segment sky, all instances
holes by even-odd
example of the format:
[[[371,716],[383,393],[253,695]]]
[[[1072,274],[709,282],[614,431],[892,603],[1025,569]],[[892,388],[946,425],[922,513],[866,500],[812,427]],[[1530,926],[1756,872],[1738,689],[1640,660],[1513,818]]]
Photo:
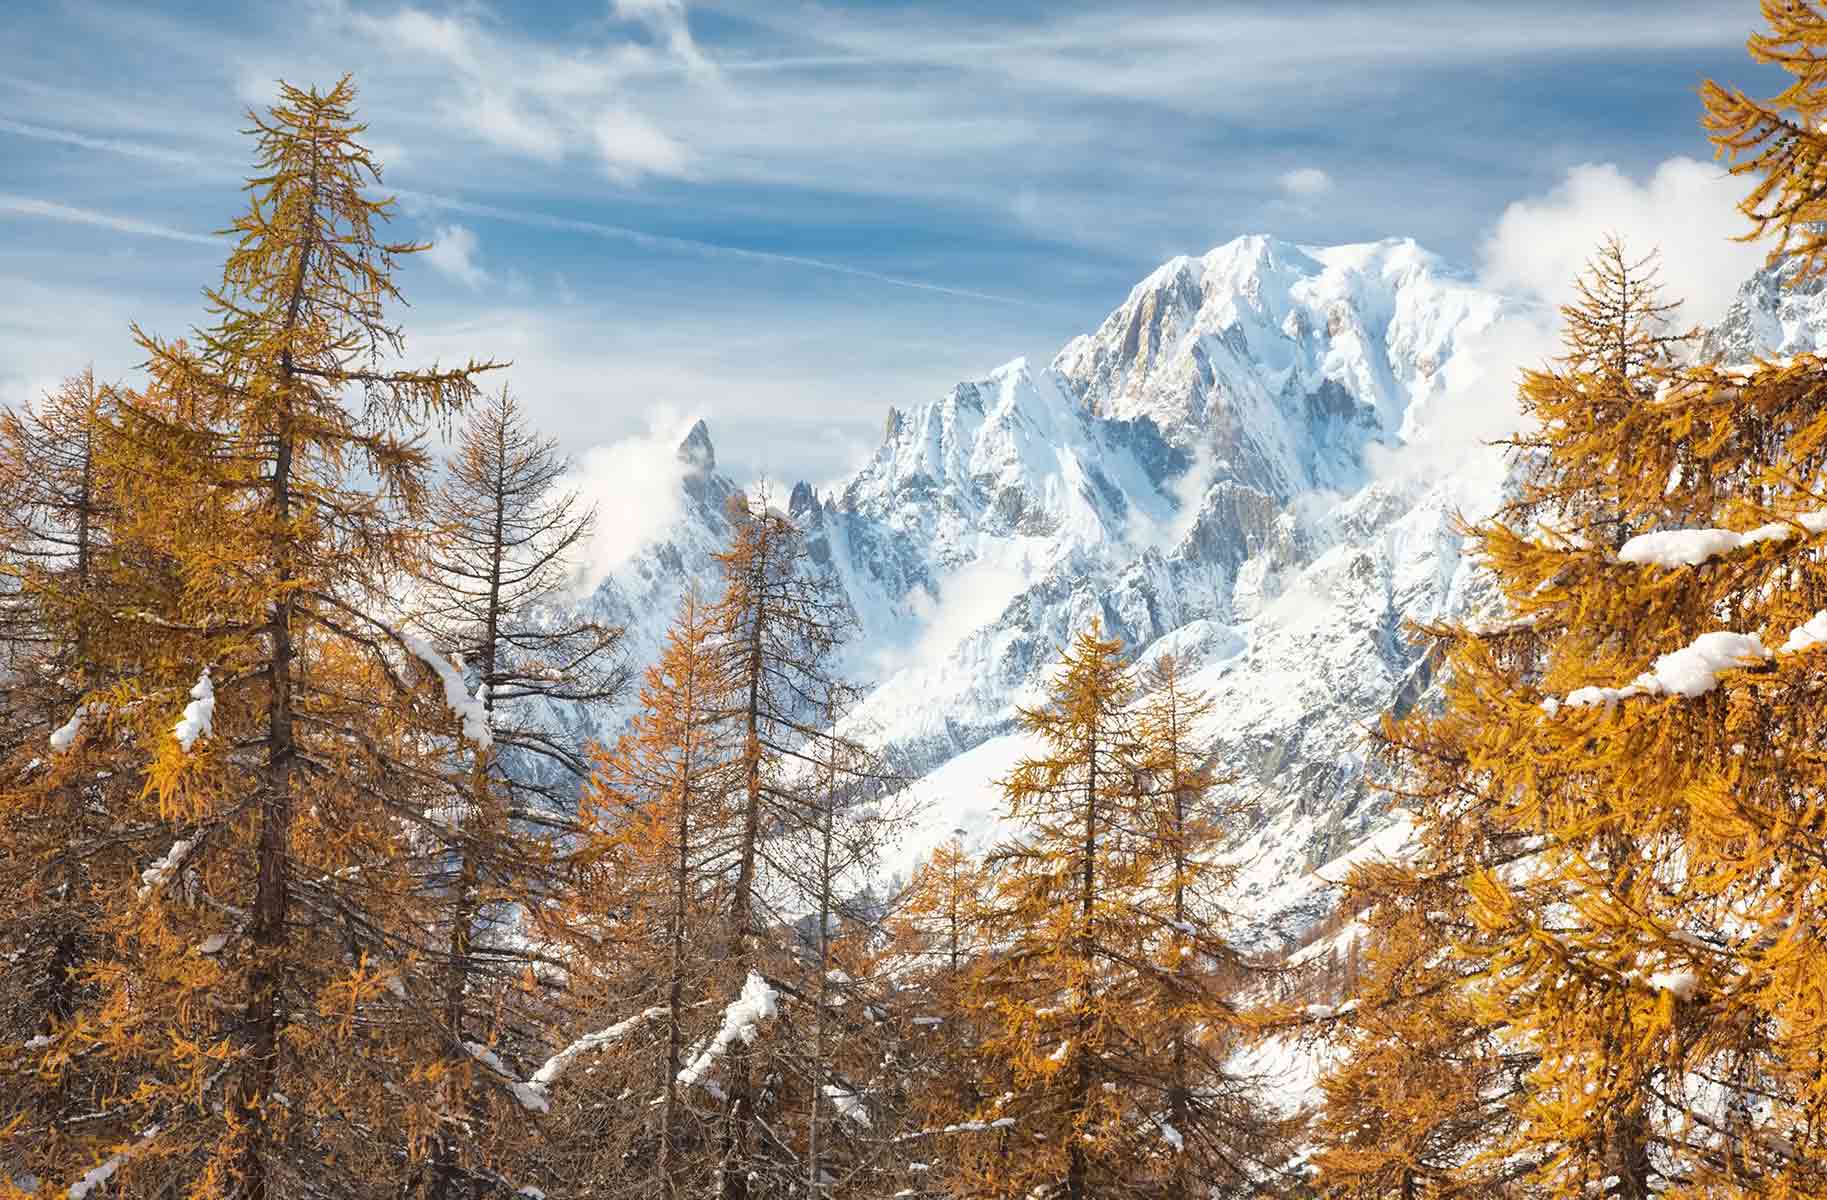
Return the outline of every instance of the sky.
[[[707,418],[723,465],[740,478],[837,480],[878,443],[888,407],[919,405],[1019,354],[1044,364],[1068,337],[1090,330],[1160,261],[1258,231],[1322,245],[1408,235],[1496,286],[1549,294],[1606,226],[1647,226],[1692,291],[1715,290],[1750,264],[1745,248],[1719,248],[1740,226],[1698,123],[1697,84],[1708,76],[1768,94],[1777,84],[1742,48],[1758,16],[1753,0],[1261,2],[800,2],[796,0],[608,0],[515,4],[301,0],[163,4],[47,1],[12,11],[0,49],[0,402],[15,403],[91,362],[105,377],[131,376],[130,321],[174,335],[200,320],[199,289],[217,276],[247,159],[244,111],[273,99],[276,80],[325,85],[352,71],[403,236],[436,243],[402,270],[411,357],[514,359],[507,378],[547,430],[578,458],[614,464]]]

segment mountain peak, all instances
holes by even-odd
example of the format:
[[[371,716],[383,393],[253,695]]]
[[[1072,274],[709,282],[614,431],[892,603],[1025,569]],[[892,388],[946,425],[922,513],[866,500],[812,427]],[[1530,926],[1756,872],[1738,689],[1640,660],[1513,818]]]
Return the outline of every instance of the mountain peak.
[[[693,425],[676,450],[678,458],[692,468],[693,472],[707,474],[716,470],[716,456],[706,423],[700,418]]]
[[[1350,492],[1362,483],[1365,445],[1406,435],[1411,414],[1425,414],[1425,400],[1439,389],[1438,368],[1451,355],[1461,334],[1488,326],[1503,305],[1407,237],[1336,246],[1301,245],[1261,233],[1233,239],[1198,256],[1173,258],[1152,272],[1094,332],[1067,343],[1051,366],[1069,393],[1095,415],[1118,418],[1149,417],[1174,445],[1207,453],[1235,478],[1279,498],[1312,488]]]

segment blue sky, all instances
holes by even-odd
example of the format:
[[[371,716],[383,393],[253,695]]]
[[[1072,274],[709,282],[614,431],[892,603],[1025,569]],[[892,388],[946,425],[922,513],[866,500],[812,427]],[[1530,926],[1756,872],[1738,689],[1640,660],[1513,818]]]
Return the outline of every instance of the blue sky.
[[[354,71],[371,136],[402,199],[401,232],[441,243],[405,272],[407,337],[422,355],[513,357],[512,380],[551,431],[578,452],[704,415],[735,471],[828,481],[868,451],[890,405],[915,405],[1020,353],[1044,362],[1066,338],[1093,327],[1158,261],[1256,231],[1317,243],[1404,235],[1489,275],[1493,230],[1520,203],[1551,213],[1577,244],[1589,220],[1666,208],[1681,197],[1649,182],[1671,157],[1711,158],[1697,125],[1697,83],[1709,74],[1766,93],[1776,82],[1742,50],[1758,14],[1751,0],[1464,3],[837,3],[602,0],[559,4],[404,4],[327,0],[225,4],[51,3],[10,13],[0,70],[0,399],[11,403],[88,362],[113,375],[132,365],[127,320],[175,334],[197,318],[196,290],[215,275],[223,251],[206,237],[239,210],[242,110],[271,98],[275,78],[322,83]],[[1570,196],[1579,168],[1608,163],[1617,211]]]

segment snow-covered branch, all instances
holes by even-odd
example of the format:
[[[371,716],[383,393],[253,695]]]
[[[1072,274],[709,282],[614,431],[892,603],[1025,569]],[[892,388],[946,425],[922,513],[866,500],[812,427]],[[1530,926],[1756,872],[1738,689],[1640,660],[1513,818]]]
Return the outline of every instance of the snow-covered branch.
[[[156,1136],[160,1128],[155,1125],[147,1130],[136,1145],[113,1154],[88,1172],[79,1180],[68,1188],[67,1195],[68,1200],[84,1200],[93,1192],[107,1184],[121,1166]]]
[[[438,675],[443,687],[447,706],[462,722],[464,737],[472,742],[481,750],[489,749],[493,742],[485,701],[486,693],[480,690],[475,697],[470,695],[460,672],[428,643],[413,635],[396,630],[399,641],[410,653],[428,666]]]
[[[1562,707],[1579,708],[1603,705],[1609,709],[1624,700],[1640,696],[1678,695],[1692,699],[1714,690],[1722,673],[1773,658],[1757,635],[1717,631],[1698,636],[1688,647],[1658,657],[1649,671],[1642,673],[1626,687],[1587,686],[1574,690],[1563,701],[1552,697],[1542,701],[1542,708],[1552,716]]]
[[[523,1108],[532,1112],[545,1113],[550,1111],[550,1090],[579,1056],[616,1042],[643,1023],[664,1016],[668,1010],[662,1006],[655,1006],[599,1031],[584,1035],[553,1055],[526,1081],[519,1080],[490,1048],[474,1042],[465,1042],[465,1051],[496,1074]]]
[[[213,712],[215,705],[215,695],[209,669],[205,667],[190,692],[191,700],[172,731],[182,750],[189,753],[198,737],[213,736]]]
[[[49,737],[49,747],[55,753],[61,754],[69,749],[81,732],[89,706],[81,705],[76,708],[67,722],[52,732]]]
[[[688,1087],[698,1084],[717,1060],[739,1041],[751,1045],[758,1037],[760,1025],[778,1015],[778,994],[759,973],[751,970],[737,999],[726,1008],[720,1029],[707,1045],[678,1073],[677,1081]]]
[[[1827,531],[1827,510],[1799,514],[1786,520],[1768,523],[1745,532],[1713,528],[1656,531],[1631,538],[1618,550],[1618,561],[1626,563],[1666,567],[1695,566],[1766,541],[1787,541],[1802,530],[1811,535]]]

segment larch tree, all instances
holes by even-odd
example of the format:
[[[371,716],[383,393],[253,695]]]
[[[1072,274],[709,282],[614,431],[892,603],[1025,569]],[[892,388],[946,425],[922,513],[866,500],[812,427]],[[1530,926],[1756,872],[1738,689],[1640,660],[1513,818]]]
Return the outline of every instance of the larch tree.
[[[1459,883],[1465,898],[1433,953],[1462,961],[1437,981],[1466,1003],[1455,1010],[1481,1060],[1461,1066],[1456,1112],[1467,1116],[1480,1071],[1503,1084],[1504,1112],[1451,1155],[1434,1154],[1429,1186],[1470,1193],[1501,1164],[1534,1196],[1806,1196],[1823,1190],[1820,973],[1827,961],[1809,912],[1823,887],[1815,690],[1827,586],[1818,567],[1827,424],[1821,363],[1812,356],[1726,368],[1594,352],[1633,340],[1618,292],[1601,274],[1569,322],[1568,353],[1556,369],[1526,374],[1522,398],[1541,428],[1527,439],[1521,499],[1475,536],[1511,611],[1504,630],[1448,630],[1448,709],[1389,735],[1401,758],[1429,783],[1421,812],[1424,854],[1415,876]],[[1418,1079],[1428,1063],[1391,1046],[1392,1028],[1375,1045]],[[1712,88],[1715,129],[1728,125],[1737,103]],[[1809,6],[1766,6],[1792,33]],[[1779,182],[1748,200],[1751,209],[1798,181]],[[1643,287],[1643,331],[1659,306]]]
[[[0,1045],[8,1086],[0,1107],[0,1184],[14,1177],[48,1178],[113,1143],[120,1132],[107,1098],[129,1082],[143,1062],[102,1067],[69,1062],[68,1052],[99,1000],[90,973],[110,952],[107,924],[110,893],[136,872],[163,829],[135,804],[146,757],[120,733],[116,702],[135,673],[137,651],[150,629],[140,618],[166,610],[176,581],[171,568],[119,536],[119,497],[131,483],[116,462],[118,390],[101,386],[85,371],[39,401],[0,417],[0,485],[7,501],[0,517],[0,647],[7,746],[0,754],[0,955],[7,961]]]
[[[883,1068],[894,1041],[887,1011],[893,1005],[885,981],[875,978],[876,946],[884,935],[879,902],[869,885],[878,874],[883,843],[898,823],[907,799],[899,772],[872,746],[855,714],[861,694],[833,677],[825,678],[813,733],[805,741],[801,788],[809,810],[798,829],[783,833],[787,860],[798,857],[804,865],[783,872],[786,884],[806,898],[805,935],[793,950],[800,969],[789,993],[809,1010],[809,1028],[780,1059],[803,1093],[803,1175],[807,1196],[817,1198],[878,1194],[896,1172],[896,1144],[884,1118],[900,1082],[897,1071]]]
[[[986,1098],[980,1090],[983,1080],[976,1068],[977,1044],[983,1032],[968,1003],[970,972],[990,947],[982,926],[983,903],[992,892],[992,873],[985,862],[966,848],[960,830],[934,848],[915,869],[890,920],[890,954],[902,983],[893,1015],[901,1032],[896,1057],[906,1075],[904,1106],[910,1142],[926,1143],[963,1114],[975,1114]],[[946,1172],[931,1170],[925,1145],[915,1144],[913,1161],[923,1166],[907,1183],[919,1190],[945,1185]]]
[[[1635,661],[1669,638],[1666,613],[1594,622],[1570,564],[1611,558],[1642,532],[1708,512],[1732,476],[1668,426],[1673,342],[1651,259],[1632,260],[1616,237],[1601,246],[1565,315],[1564,354],[1546,369],[1524,371],[1519,395],[1529,424],[1510,446],[1520,477],[1516,498],[1472,536],[1503,590],[1510,620],[1494,627],[1423,630],[1446,648],[1446,708],[1386,724],[1378,740],[1419,820],[1419,849],[1412,863],[1364,866],[1353,879],[1353,900],[1377,936],[1341,1036],[1350,1053],[1322,1085],[1333,1103],[1321,1123],[1339,1141],[1318,1156],[1323,1178],[1341,1195],[1468,1194],[1524,1187],[1570,1196],[1591,1188],[1634,1199],[1650,1195],[1672,1152],[1664,1126],[1670,1089],[1680,1084],[1666,1062],[1641,1054],[1647,1003],[1635,966],[1640,949],[1631,938],[1607,942],[1590,924],[1600,909],[1636,904],[1671,880],[1646,866],[1675,850],[1673,842],[1640,829],[1600,777],[1543,753],[1541,689]],[[1616,469],[1624,448],[1655,477]]]
[[[640,1024],[596,1054],[590,1084],[573,1089],[557,1113],[563,1129],[553,1135],[569,1176],[591,1187],[673,1196],[697,1193],[714,1182],[712,1116],[682,1081],[694,1053],[714,1032],[714,1013],[726,1001],[710,946],[724,934],[720,904],[727,896],[741,838],[742,745],[729,718],[733,688],[712,648],[715,631],[707,605],[687,592],[658,659],[646,672],[632,725],[611,751],[600,752],[580,805],[585,836],[571,863],[575,878],[558,910],[549,915],[547,937],[564,947],[572,982],[570,1003],[593,1028],[646,1014]]]
[[[800,865],[792,856],[797,840],[775,838],[776,831],[804,829],[819,811],[807,790],[817,786],[815,744],[831,732],[820,713],[834,676],[834,657],[852,620],[840,588],[814,563],[803,535],[785,514],[765,503],[734,497],[732,545],[718,555],[724,591],[710,612],[716,630],[712,652],[733,690],[728,714],[741,745],[741,776],[737,801],[740,824],[720,955],[723,984],[733,996],[785,959],[777,936],[793,915],[783,907],[805,894],[791,885]],[[732,1042],[720,1068],[723,1115],[719,1137],[718,1195],[725,1200],[789,1190],[800,1182],[802,1166],[789,1139],[758,1124],[758,1109],[780,1099],[757,1073],[756,1051],[748,1038]]]
[[[564,613],[575,549],[587,539],[593,516],[560,482],[568,466],[552,441],[533,432],[518,401],[505,386],[476,405],[461,432],[443,482],[430,498],[430,552],[416,565],[418,617],[435,653],[463,670],[465,692],[474,692],[489,730],[486,742],[451,738],[462,780],[436,823],[426,827],[427,880],[442,908],[444,980],[436,1029],[447,1050],[446,1101],[452,1119],[441,1124],[426,1186],[430,1200],[446,1200],[466,1179],[460,1138],[478,1067],[466,1045],[485,1044],[496,1057],[536,1051],[542,1044],[544,999],[519,985],[526,976],[539,977],[540,956],[525,937],[537,911],[556,901],[565,871],[557,839],[577,831],[566,812],[587,772],[584,747],[566,730],[579,724],[570,708],[615,700],[624,684],[614,656],[620,631]]]
[[[1184,1198],[1207,1193],[1211,1187],[1274,1174],[1286,1154],[1289,1127],[1262,1105],[1255,1082],[1227,1065],[1256,1031],[1242,1013],[1244,995],[1265,985],[1267,975],[1247,961],[1225,934],[1235,924],[1223,901],[1238,869],[1222,855],[1230,824],[1242,810],[1219,804],[1212,795],[1219,781],[1210,764],[1210,750],[1200,729],[1213,712],[1211,699],[1187,685],[1179,660],[1164,653],[1140,672],[1141,698],[1135,709],[1133,766],[1140,780],[1138,850],[1150,863],[1152,879],[1133,903],[1154,922],[1141,947],[1153,960],[1140,973],[1150,993],[1152,1054],[1167,1059],[1159,1080],[1144,1072],[1136,1082],[1142,1110],[1166,1112],[1163,1133],[1175,1150],[1167,1170],[1166,1195]]]
[[[390,591],[423,544],[428,459],[419,432],[468,405],[485,364],[406,371],[389,365],[402,340],[385,318],[396,258],[418,247],[381,242],[376,230],[391,205],[367,193],[380,176],[353,115],[354,86],[346,78],[323,93],[284,86],[269,114],[251,116],[257,166],[219,285],[205,292],[213,321],[186,344],[138,333],[152,377],[146,402],[121,408],[125,465],[136,478],[122,522],[128,536],[175,564],[180,589],[141,646],[138,676],[113,705],[148,757],[142,811],[164,828],[163,850],[109,895],[114,955],[90,974],[100,993],[93,1016],[60,1038],[61,1061],[140,1064],[139,1078],[109,1098],[110,1125],[125,1135],[116,1151],[78,1166],[137,1190],[248,1198],[360,1193],[378,1178],[401,1179],[443,1116],[398,998],[436,994],[407,834],[446,793],[439,759],[450,707],[474,708],[447,661],[421,661],[395,629]]]
[[[1020,711],[1021,724],[1043,750],[1018,764],[1001,784],[1015,836],[993,853],[994,889],[983,910],[983,929],[993,948],[973,970],[967,1001],[982,1024],[983,1104],[955,1124],[969,1135],[956,1144],[960,1189],[1013,1198],[1039,1190],[1071,1198],[1158,1194],[1182,1183],[1202,1193],[1246,1195],[1257,1163],[1237,1155],[1246,1087],[1231,1088],[1214,1051],[1228,1043],[1220,1028],[1239,1028],[1221,990],[1178,959],[1199,956],[1218,968],[1237,959],[1221,939],[1190,920],[1176,926],[1172,904],[1208,862],[1175,833],[1175,800],[1183,819],[1202,791],[1189,734],[1173,727],[1197,709],[1189,694],[1157,701],[1143,721],[1137,712],[1135,679],[1118,643],[1092,630],[1075,637],[1044,706]],[[1282,1152],[1252,1132],[1251,1156]],[[1179,1155],[1198,1154],[1190,1173],[1178,1169]],[[1198,1083],[1186,1078],[1196,1056]]]
[[[8,1008],[40,1035],[71,1016],[81,962],[96,941],[86,859],[93,848],[116,833],[96,818],[106,816],[93,753],[101,739],[81,737],[81,721],[68,725],[89,694],[109,686],[105,641],[116,622],[110,601],[119,600],[107,562],[111,480],[98,444],[105,435],[112,395],[85,370],[36,403],[0,416],[0,463],[6,502],[0,516],[5,593],[0,602],[0,651],[5,657],[0,695],[9,757],[17,757],[4,805],[4,853],[17,865],[6,873],[5,945],[14,967],[8,981],[29,987],[37,998]]]

